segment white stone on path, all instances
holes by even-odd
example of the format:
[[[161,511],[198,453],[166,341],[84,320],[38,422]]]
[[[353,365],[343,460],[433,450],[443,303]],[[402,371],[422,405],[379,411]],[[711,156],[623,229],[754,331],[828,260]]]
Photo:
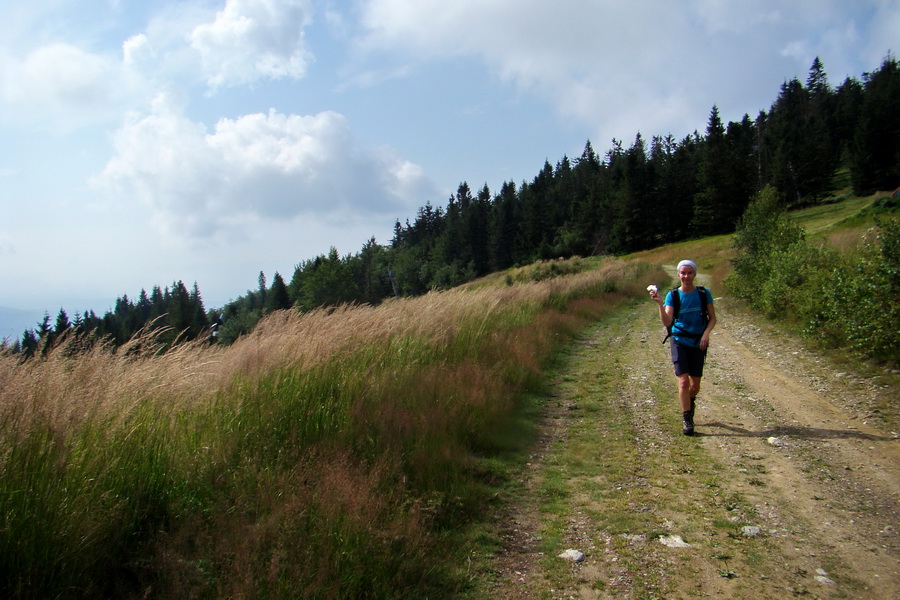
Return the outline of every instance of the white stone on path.
[[[581,562],[585,559],[585,555],[581,552],[577,550],[573,549],[568,549],[557,556],[560,558],[574,562]]]
[[[671,535],[667,536],[660,536],[659,539],[662,544],[668,547],[673,548],[686,548],[690,547],[690,544],[686,543],[681,536],[675,535]]]
[[[756,537],[761,535],[761,528],[757,526],[745,526],[741,529],[743,537]]]

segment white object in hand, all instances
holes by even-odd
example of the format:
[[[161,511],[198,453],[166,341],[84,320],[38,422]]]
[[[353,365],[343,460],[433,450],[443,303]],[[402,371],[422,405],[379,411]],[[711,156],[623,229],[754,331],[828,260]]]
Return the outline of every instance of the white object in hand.
[[[648,286],[647,289],[649,292],[657,292],[658,290],[657,286],[654,284],[652,284]]]

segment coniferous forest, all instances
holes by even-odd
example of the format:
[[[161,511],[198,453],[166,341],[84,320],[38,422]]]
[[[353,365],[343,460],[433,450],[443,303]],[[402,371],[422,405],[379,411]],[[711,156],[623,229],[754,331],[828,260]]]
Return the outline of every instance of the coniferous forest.
[[[823,63],[816,57],[805,82],[795,79],[784,82],[769,110],[725,124],[714,105],[704,129],[682,139],[658,135],[648,139],[640,133],[628,144],[618,139],[600,156],[589,140],[579,157],[564,156],[553,165],[548,160],[531,181],[505,182],[495,191],[486,184],[476,190],[464,181],[442,207],[426,201],[412,220],[396,221],[391,242],[383,246],[370,238],[356,254],[340,256],[336,250],[299,263],[288,281],[276,272],[269,283],[262,272],[256,288],[221,308],[206,310],[196,282],[190,291],[182,281],[141,292],[136,300],[123,295],[102,318],[90,311],[70,317],[63,308],[53,322],[50,315],[7,349],[27,358],[47,349],[64,336],[77,335],[84,345],[102,340],[117,347],[142,330],[159,329],[159,340],[166,345],[203,336],[225,344],[250,331],[265,313],[293,307],[303,311],[346,303],[378,303],[389,297],[418,295],[434,289],[446,289],[490,273],[542,259],[627,253],[691,238],[732,232],[753,197],[767,185],[776,189],[785,208],[821,203],[833,197],[835,174],[848,172],[854,195],[863,195],[900,186],[900,72],[896,58],[889,54],[877,69],[834,86],[829,83]]]

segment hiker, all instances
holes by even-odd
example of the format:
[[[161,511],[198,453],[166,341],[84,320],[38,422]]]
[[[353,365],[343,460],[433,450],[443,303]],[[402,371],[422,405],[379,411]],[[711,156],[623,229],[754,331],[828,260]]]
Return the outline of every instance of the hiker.
[[[669,332],[666,339],[671,336],[671,353],[678,384],[678,396],[683,415],[683,435],[694,435],[695,399],[700,389],[700,384],[709,343],[709,336],[716,324],[716,318],[712,295],[708,289],[694,284],[694,280],[697,274],[697,266],[692,260],[683,260],[676,266],[681,285],[667,293],[664,302],[654,285],[649,287],[651,299],[658,303],[660,320]]]

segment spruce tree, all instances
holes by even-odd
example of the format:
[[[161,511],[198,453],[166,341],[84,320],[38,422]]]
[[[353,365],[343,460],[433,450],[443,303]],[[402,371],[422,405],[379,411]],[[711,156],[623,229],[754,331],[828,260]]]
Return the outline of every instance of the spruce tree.
[[[362,248],[353,262],[353,270],[362,302],[374,305],[393,294],[390,277],[388,273],[388,251],[376,242],[375,238],[371,237]],[[292,297],[292,301],[297,299]]]
[[[900,183],[900,68],[896,59],[889,55],[878,70],[864,76],[864,95],[852,147],[852,180],[854,192],[860,196],[879,190],[894,190]]]
[[[207,316],[202,298],[197,282],[195,280],[189,298],[191,314],[191,320],[189,328],[191,339],[194,339],[198,337],[209,328],[210,324]]]
[[[594,150],[590,141],[588,141],[581,156],[576,161],[573,169],[574,189],[574,196],[570,204],[568,219],[564,234],[572,254],[586,256],[606,252],[611,234],[612,220],[608,204],[609,179],[607,169],[602,163]]]
[[[193,309],[191,304],[190,295],[183,281],[179,280],[173,284],[169,294],[168,307],[168,324],[172,329],[172,335],[168,336],[167,341],[173,341],[178,336],[190,336],[190,331],[193,320]]]
[[[39,339],[42,344],[42,353],[46,354],[55,342],[55,334],[52,326],[51,325],[51,319],[49,313],[45,312],[42,321],[38,325],[37,334]]]
[[[835,97],[828,84],[821,61],[816,59],[811,67],[806,87],[795,78],[785,83],[767,118],[764,141],[768,148],[766,154],[770,169],[768,182],[773,184],[782,191],[791,203],[804,204],[820,200],[829,189],[839,158],[838,128],[835,122]]]
[[[23,359],[28,359],[34,356],[39,345],[39,338],[36,332],[32,329],[28,329],[23,334],[21,349]]]
[[[666,241],[670,242],[685,239],[689,234],[691,221],[693,217],[693,205],[694,199],[699,190],[699,166],[702,149],[701,137],[696,130],[692,135],[686,136],[677,146],[671,158],[671,166],[666,169],[664,175],[665,196],[668,200],[664,212],[667,216],[668,231]]]
[[[264,307],[266,302],[267,288],[267,282],[266,277],[263,271],[260,271],[258,278],[258,299],[260,307]]]
[[[58,338],[68,332],[71,327],[71,322],[70,324],[69,318],[66,312],[62,307],[57,316],[55,326],[55,336]]]
[[[149,297],[145,289],[141,289],[138,301],[134,307],[136,312],[138,321],[141,323],[141,327],[146,326],[151,317],[152,305]]]
[[[272,284],[267,296],[266,303],[266,312],[270,312],[287,309],[291,307],[292,303],[289,296],[288,289],[281,275],[276,271],[273,277]]]
[[[730,122],[726,129],[726,144],[727,152],[723,159],[726,163],[723,170],[726,178],[724,182],[725,194],[728,199],[724,215],[726,231],[731,231],[760,187],[757,169],[757,155],[758,133],[754,122],[745,114],[740,122]]]
[[[713,106],[700,152],[698,167],[698,192],[695,196],[691,226],[694,234],[700,236],[711,235],[727,231],[728,226],[727,218],[729,199],[724,183],[727,176],[725,159],[727,148],[724,129],[717,106]]]
[[[642,135],[638,133],[633,144],[617,160],[614,167],[619,184],[614,211],[614,221],[610,243],[612,249],[617,252],[627,252],[642,248],[648,239],[647,232],[648,217],[651,209],[651,201],[650,194],[654,186],[652,171],[648,163],[646,149]]]
[[[162,290],[159,285],[155,285],[152,290],[150,298],[150,304],[151,308],[150,313],[150,319],[153,320],[159,318],[167,312],[166,301]]]
[[[498,195],[491,206],[491,221],[489,247],[489,256],[490,266],[493,271],[499,271],[511,267],[516,263],[517,257],[516,233],[519,222],[519,201],[515,184],[511,180],[504,183]]]
[[[802,181],[804,132],[801,124],[805,119],[807,103],[807,92],[796,78],[783,84],[778,98],[771,108],[766,124],[766,142],[770,149],[768,154],[770,161],[770,182],[781,191],[789,202],[800,202],[804,195]]]
[[[862,83],[856,79],[847,77],[843,83],[835,90],[834,113],[836,151],[839,157],[839,166],[850,167],[853,157],[853,146],[855,133],[864,95],[864,89]]]
[[[544,166],[532,182],[522,185],[519,194],[522,207],[520,230],[517,242],[527,254],[525,260],[530,261],[551,258],[555,232],[551,218],[554,211],[550,201],[550,191],[553,185],[554,171],[549,161],[545,161]]]
[[[830,188],[832,179],[840,157],[840,148],[837,138],[837,127],[835,121],[835,95],[828,82],[822,62],[816,57],[810,69],[807,81],[808,105],[805,126],[805,136],[807,140],[805,151],[804,189],[810,201],[814,202],[822,198]]]
[[[476,276],[486,275],[489,271],[489,225],[491,201],[491,191],[486,183],[472,201],[465,216],[465,222],[467,243],[470,248],[470,258],[469,263]]]

